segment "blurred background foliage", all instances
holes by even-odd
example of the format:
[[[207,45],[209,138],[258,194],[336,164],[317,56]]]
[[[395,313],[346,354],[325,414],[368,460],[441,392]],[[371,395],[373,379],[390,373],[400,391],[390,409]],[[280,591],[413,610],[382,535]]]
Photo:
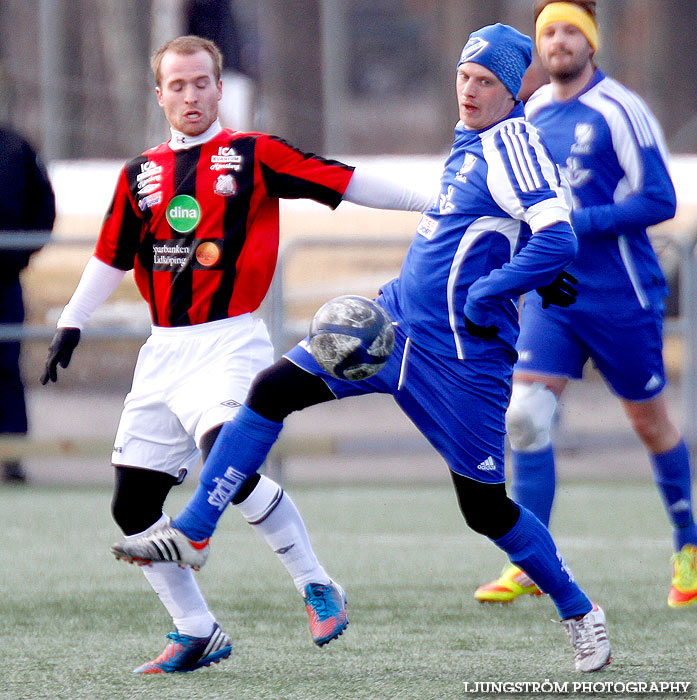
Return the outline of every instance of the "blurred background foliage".
[[[93,158],[124,159],[167,138],[166,126],[154,97],[148,57],[162,42],[181,33],[198,33],[216,39],[225,53],[223,122],[234,128],[255,129],[278,134],[304,149],[329,154],[438,154],[448,151],[457,114],[453,80],[456,61],[469,32],[485,24],[503,20],[532,35],[532,0],[0,0],[0,120],[16,127],[34,143],[46,160]],[[598,0],[601,35],[600,66],[643,96],[660,120],[673,153],[697,152],[697,2],[680,0]],[[523,87],[523,98],[546,78],[535,62]]]

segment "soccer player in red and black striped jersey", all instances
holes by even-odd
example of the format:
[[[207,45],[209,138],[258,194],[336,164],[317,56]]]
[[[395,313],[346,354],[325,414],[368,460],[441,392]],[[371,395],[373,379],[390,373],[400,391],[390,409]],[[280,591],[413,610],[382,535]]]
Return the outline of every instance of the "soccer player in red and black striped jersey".
[[[150,308],[153,332],[139,353],[131,391],[125,401],[112,456],[117,478],[111,512],[126,536],[137,537],[167,518],[162,509],[168,493],[211,448],[222,423],[230,420],[244,401],[253,377],[273,361],[272,347],[263,321],[252,316],[267,292],[275,269],[279,236],[279,198],[309,198],[334,208],[344,199],[366,206],[421,211],[428,206],[430,197],[360,169],[302,152],[275,136],[224,129],[218,121],[218,103],[222,95],[220,52],[212,42],[191,35],[169,41],[152,56],[157,98],[171,127],[171,139],[131,160],[123,167],[92,258],[87,264],[77,288],[60,317],[41,382],[57,381],[57,366],[67,367],[87,317],[112,293],[128,270],[133,269],[137,287]],[[320,646],[339,636],[348,624],[345,596],[340,586],[331,580],[313,552],[302,518],[284,490],[266,476],[251,477],[234,501],[239,511],[279,556],[304,599],[314,641]],[[162,655],[136,669],[140,673],[189,671],[229,657],[232,645],[208,608],[191,571],[170,562],[156,562],[142,570],[172,617],[176,629]]]

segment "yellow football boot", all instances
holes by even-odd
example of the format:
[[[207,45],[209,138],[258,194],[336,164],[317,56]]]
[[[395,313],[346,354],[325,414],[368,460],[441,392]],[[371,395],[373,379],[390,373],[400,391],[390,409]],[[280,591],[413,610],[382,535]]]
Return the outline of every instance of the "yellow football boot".
[[[475,598],[480,602],[499,603],[509,603],[522,595],[542,596],[542,593],[535,583],[519,568],[509,562],[503,569],[500,577],[496,580],[481,586],[474,593]]]
[[[697,603],[697,547],[687,544],[670,558],[673,565],[673,576],[667,604],[673,608],[685,607]]]

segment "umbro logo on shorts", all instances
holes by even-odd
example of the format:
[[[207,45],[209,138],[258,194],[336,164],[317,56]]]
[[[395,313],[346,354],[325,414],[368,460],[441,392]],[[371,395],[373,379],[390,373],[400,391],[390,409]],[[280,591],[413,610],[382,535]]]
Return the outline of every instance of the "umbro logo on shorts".
[[[240,407],[241,405],[240,403],[233,399],[231,399],[220,403],[222,404],[220,405],[226,406],[231,408]]]

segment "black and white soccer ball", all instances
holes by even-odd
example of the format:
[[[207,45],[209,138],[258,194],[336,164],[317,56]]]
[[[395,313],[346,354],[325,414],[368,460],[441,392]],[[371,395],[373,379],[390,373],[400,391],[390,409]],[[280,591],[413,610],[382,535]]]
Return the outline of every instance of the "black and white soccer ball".
[[[310,327],[310,346],[313,357],[324,370],[337,378],[354,381],[366,379],[374,375],[382,368],[389,358],[394,346],[394,328],[388,315],[380,306],[370,299],[356,295],[343,295],[326,302],[316,313]]]

